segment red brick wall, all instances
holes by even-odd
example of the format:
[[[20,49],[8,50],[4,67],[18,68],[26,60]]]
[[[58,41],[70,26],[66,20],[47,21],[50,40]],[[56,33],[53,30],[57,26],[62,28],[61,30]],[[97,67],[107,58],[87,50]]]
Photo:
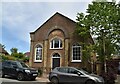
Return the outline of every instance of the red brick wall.
[[[34,60],[35,52],[34,54],[34,49],[36,44],[39,43],[43,45],[43,49],[44,47],[44,42],[47,38],[48,42],[48,43],[47,49],[48,48],[47,52],[48,50],[47,55],[47,65],[50,65],[51,63],[51,57],[54,52],[58,52],[61,56],[61,60],[62,60],[61,66],[64,66],[65,64],[65,40],[66,38],[69,39],[69,54],[68,52],[69,56],[68,58],[69,63],[68,61],[69,65],[68,63],[69,66],[78,67],[82,67],[82,66],[81,62],[77,63],[71,62],[72,53],[71,55],[72,49],[72,44],[76,42],[81,42],[82,40],[82,38],[77,36],[77,35],[74,34],[74,32],[76,28],[76,23],[69,19],[59,14],[55,14],[54,16],[47,21],[39,28],[35,31],[36,32],[31,33],[31,42],[33,42],[33,45],[30,45],[34,47],[31,47],[31,51],[32,61],[31,60],[32,64],[32,67],[44,67],[43,62],[41,63],[35,63]],[[49,47],[50,43],[49,45],[51,39],[55,37],[58,37],[62,39],[63,43],[63,48],[58,50],[58,49],[56,50],[50,49],[50,45]],[[45,51],[44,53],[46,53]]]

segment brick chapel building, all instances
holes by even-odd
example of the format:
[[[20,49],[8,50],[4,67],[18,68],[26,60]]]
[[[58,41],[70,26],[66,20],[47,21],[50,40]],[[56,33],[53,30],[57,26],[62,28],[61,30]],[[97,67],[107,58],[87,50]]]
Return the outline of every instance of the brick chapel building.
[[[81,38],[74,33],[76,28],[76,22],[75,22],[67,17],[57,12],[49,19],[43,24],[35,31],[30,33],[31,40],[30,49],[30,59],[29,63],[31,67],[40,68],[41,66],[45,72],[49,72],[54,68],[60,66],[65,66],[80,67],[78,68],[82,67],[82,45],[79,43],[82,42],[82,38]],[[89,43],[93,43],[93,40],[91,36],[89,36],[91,37],[85,40],[89,42]]]

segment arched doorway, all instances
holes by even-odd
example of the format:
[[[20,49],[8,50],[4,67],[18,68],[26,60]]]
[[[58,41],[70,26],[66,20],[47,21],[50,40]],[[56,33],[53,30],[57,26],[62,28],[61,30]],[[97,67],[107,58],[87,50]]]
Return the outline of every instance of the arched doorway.
[[[52,59],[52,69],[54,69],[56,67],[60,67],[60,55],[58,53],[54,53],[56,54],[53,54]]]

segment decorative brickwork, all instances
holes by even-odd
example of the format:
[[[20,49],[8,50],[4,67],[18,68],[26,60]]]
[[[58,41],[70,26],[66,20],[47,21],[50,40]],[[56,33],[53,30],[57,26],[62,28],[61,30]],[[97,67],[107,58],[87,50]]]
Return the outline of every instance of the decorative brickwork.
[[[53,67],[60,66],[69,66],[78,67],[78,68],[82,67],[82,61],[80,62],[71,62],[72,52],[72,45],[77,42],[78,43],[80,43],[82,40],[82,38],[81,38],[75,34],[74,33],[74,32],[76,28],[76,22],[62,15],[63,14],[56,13],[41,26],[35,31],[30,33],[31,39],[30,55],[30,60],[29,62],[30,66],[37,68],[43,68],[43,72],[45,77],[45,73],[49,73],[53,68]],[[36,44],[41,44],[43,52],[42,53],[42,61],[40,62],[36,62],[34,61],[35,57],[35,45],[38,45]],[[86,41],[91,40],[92,43],[93,41],[90,36],[90,38],[86,39]],[[57,40],[54,40],[55,39]]]

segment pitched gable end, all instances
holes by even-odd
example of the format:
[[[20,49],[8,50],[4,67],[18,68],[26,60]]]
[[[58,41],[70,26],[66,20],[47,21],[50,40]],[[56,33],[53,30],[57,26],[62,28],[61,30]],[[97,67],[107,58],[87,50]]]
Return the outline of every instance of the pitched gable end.
[[[77,23],[76,22],[65,16],[57,12],[52,16],[44,23],[36,30],[34,32],[30,32],[30,34],[33,34],[37,31],[49,21],[54,17],[57,16],[61,16],[73,22],[73,23]]]

